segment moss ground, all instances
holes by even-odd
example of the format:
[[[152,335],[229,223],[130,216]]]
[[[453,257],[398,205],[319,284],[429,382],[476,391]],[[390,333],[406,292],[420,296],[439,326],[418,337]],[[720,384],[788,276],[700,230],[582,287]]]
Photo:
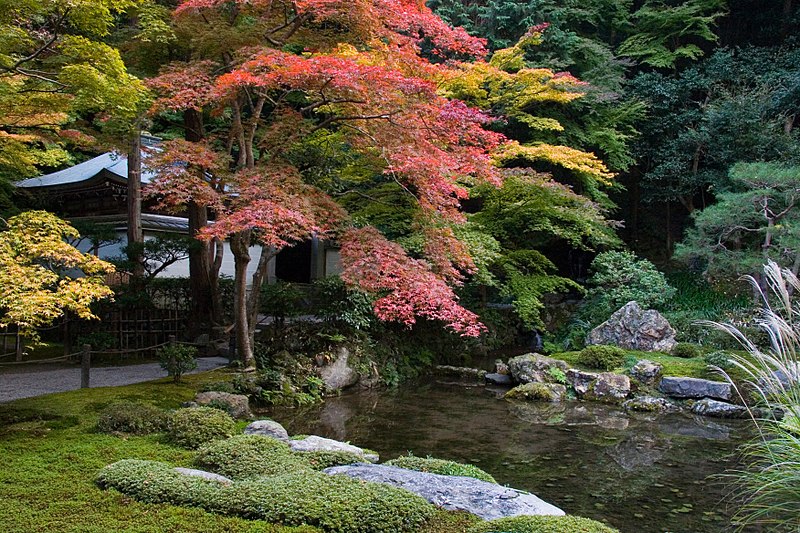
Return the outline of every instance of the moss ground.
[[[319,533],[314,527],[285,527],[261,521],[222,516],[194,508],[140,503],[113,490],[103,491],[94,482],[99,470],[110,463],[127,458],[147,459],[168,462],[177,466],[191,466],[196,453],[168,444],[162,434],[124,437],[98,433],[95,428],[99,412],[110,403],[122,400],[151,404],[161,408],[177,408],[183,402],[191,399],[202,384],[229,379],[224,370],[184,377],[184,383],[175,384],[168,378],[156,381],[121,387],[86,389],[21,400],[0,405],[0,453],[4,460],[0,473],[0,521],[4,533],[62,532],[103,533],[110,531],[141,532],[216,532]],[[468,514],[439,511],[420,533],[463,533],[480,519]]]

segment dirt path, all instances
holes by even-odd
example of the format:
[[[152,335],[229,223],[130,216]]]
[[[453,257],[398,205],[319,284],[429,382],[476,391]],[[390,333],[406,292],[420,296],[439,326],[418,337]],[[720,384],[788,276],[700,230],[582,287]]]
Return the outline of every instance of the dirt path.
[[[77,389],[80,387],[80,367],[51,369],[33,368],[18,368],[12,371],[0,373],[0,403],[7,402],[18,399]],[[100,367],[91,369],[90,378],[90,387],[101,387],[125,385],[158,379],[166,376],[166,372],[156,363],[141,364],[115,367]],[[228,359],[220,357],[197,358],[199,368],[188,373],[195,373],[215,369],[228,364]]]

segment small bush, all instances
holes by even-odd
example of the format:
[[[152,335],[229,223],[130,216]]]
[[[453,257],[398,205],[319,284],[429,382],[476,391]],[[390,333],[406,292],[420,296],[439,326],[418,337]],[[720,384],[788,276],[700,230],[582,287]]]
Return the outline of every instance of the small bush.
[[[244,479],[262,476],[270,476],[310,470],[310,463],[299,455],[292,452],[288,445],[275,439],[259,435],[238,435],[228,439],[214,442],[207,444],[200,449],[195,462],[201,468],[206,469],[233,479]]]
[[[102,469],[97,478],[98,485],[102,488],[113,488],[142,502],[151,503],[169,503],[177,505],[188,505],[201,507],[211,510],[220,496],[223,485],[218,482],[181,474],[175,471],[167,464],[154,461],[132,460],[121,460]]]
[[[221,381],[222,382],[218,382],[208,383],[202,386],[201,392],[214,392],[237,393],[236,389],[233,384],[234,383]]]
[[[234,434],[236,429],[234,420],[225,412],[211,407],[183,408],[174,412],[170,418],[168,435],[170,441],[185,448],[194,449],[209,442],[230,437]]]
[[[436,508],[421,497],[402,489],[383,484],[366,482],[341,475],[331,476],[313,472],[272,477],[239,482],[223,491],[221,503],[228,513],[290,526],[306,524],[315,526],[326,531],[341,533],[383,533],[418,532],[422,524],[436,513]]]
[[[678,343],[672,348],[671,355],[675,357],[686,358],[692,358],[699,357],[701,354],[700,349],[697,345],[690,343]]]
[[[622,366],[625,358],[625,351],[618,347],[606,345],[593,345],[585,348],[578,354],[578,362],[583,365],[590,368],[606,370],[607,371]]]
[[[161,368],[167,371],[169,376],[172,376],[175,382],[179,382],[184,373],[197,368],[197,363],[196,359],[197,351],[196,347],[180,344],[170,344],[159,349],[157,353],[160,363]]]
[[[704,357],[705,364],[717,367],[721,369],[725,370],[729,369],[733,367],[731,360],[726,352],[722,351],[716,351],[708,353]]]
[[[476,466],[468,464],[464,464],[452,461],[433,458],[429,457],[425,458],[410,455],[401,457],[389,461],[384,464],[417,471],[444,475],[469,477],[492,483],[497,483],[495,479],[489,474]]]
[[[126,401],[112,403],[100,413],[97,426],[99,431],[105,433],[111,433],[118,432],[136,434],[147,434],[162,431],[166,428],[168,416],[165,412],[153,406]]]
[[[468,530],[468,533],[619,533],[619,531],[594,520],[575,516],[518,516],[516,517],[503,518],[477,524]]]
[[[350,452],[342,451],[329,451],[319,450],[321,451],[299,452],[295,452],[297,456],[309,463],[314,470],[323,470],[330,467],[337,466],[368,462],[364,456]]]

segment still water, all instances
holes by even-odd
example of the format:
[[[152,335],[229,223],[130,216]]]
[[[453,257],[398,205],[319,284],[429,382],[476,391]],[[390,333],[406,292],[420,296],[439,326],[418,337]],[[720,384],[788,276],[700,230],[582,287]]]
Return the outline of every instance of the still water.
[[[374,449],[386,460],[409,453],[472,463],[492,474],[500,483],[529,491],[571,513],[604,521],[626,533],[669,532],[693,533],[726,531],[730,504],[725,502],[726,489],[716,476],[735,465],[735,450],[747,437],[748,423],[674,414],[670,415],[628,414],[618,408],[594,403],[567,402],[562,404],[520,403],[503,400],[493,388],[430,381],[382,391],[358,391],[327,399],[324,404],[298,409],[275,409],[268,414],[286,426],[290,434],[315,434]]]

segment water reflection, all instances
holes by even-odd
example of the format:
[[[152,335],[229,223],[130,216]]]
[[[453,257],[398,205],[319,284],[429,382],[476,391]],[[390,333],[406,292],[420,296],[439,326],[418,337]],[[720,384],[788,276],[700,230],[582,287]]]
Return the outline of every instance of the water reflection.
[[[747,438],[747,424],[740,421],[716,421],[679,414],[655,415],[637,413],[630,415],[616,407],[586,403],[551,404],[506,402],[490,389],[431,382],[407,386],[391,391],[362,391],[328,399],[323,405],[302,409],[279,409],[268,414],[285,425],[291,434],[308,433],[344,440],[379,451],[383,461],[409,452],[476,464],[491,473],[499,482],[527,490],[572,513],[606,521],[625,532],[716,532],[725,531],[724,486],[709,477],[733,466],[732,457],[737,445]]]

